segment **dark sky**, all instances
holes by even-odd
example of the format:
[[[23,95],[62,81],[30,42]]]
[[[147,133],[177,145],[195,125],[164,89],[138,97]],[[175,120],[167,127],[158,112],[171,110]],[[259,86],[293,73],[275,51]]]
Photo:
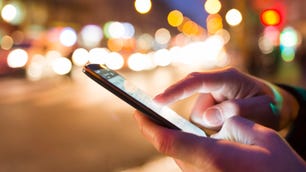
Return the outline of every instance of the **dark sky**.
[[[184,13],[183,14],[199,24],[200,25],[204,27],[206,26],[206,20],[207,14],[204,9],[204,0],[161,0],[165,3],[169,5],[169,8],[173,9],[177,9]]]

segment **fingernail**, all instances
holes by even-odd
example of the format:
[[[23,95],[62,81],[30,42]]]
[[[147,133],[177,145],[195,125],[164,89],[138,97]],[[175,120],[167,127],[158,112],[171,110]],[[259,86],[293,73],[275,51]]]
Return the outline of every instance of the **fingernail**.
[[[221,113],[221,111],[219,109],[215,108],[211,108],[207,110],[204,114],[202,118],[203,118],[204,122],[210,126],[215,126],[213,127],[217,126],[216,127],[222,124],[223,120]]]
[[[156,95],[153,99],[153,100],[158,101],[160,98],[161,100],[162,95],[161,97],[161,94]]]

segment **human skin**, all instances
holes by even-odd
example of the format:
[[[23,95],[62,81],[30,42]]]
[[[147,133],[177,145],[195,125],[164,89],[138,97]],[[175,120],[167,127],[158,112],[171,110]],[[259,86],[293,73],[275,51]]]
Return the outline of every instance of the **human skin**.
[[[160,104],[165,105],[171,104],[195,94],[199,94],[198,98],[193,108],[190,118],[193,122],[205,128],[215,130],[215,134],[210,135],[210,137],[201,137],[175,130],[167,129],[152,122],[140,112],[135,112],[135,117],[141,131],[148,141],[153,144],[158,151],[166,155],[173,157],[182,170],[187,172],[208,171],[306,171],[306,167],[305,163],[287,143],[282,137],[278,135],[277,131],[289,126],[296,119],[299,106],[295,98],[284,90],[277,86],[268,82],[241,72],[231,67],[213,71],[192,73],[168,88],[162,93],[155,97],[155,101]]]
[[[254,123],[239,116],[232,117],[225,120],[221,130],[210,137],[202,137],[176,130],[165,128],[153,122],[140,112],[136,111],[135,118],[143,135],[158,151],[168,156],[173,157],[180,168],[185,172],[194,172],[207,171],[211,172],[228,171],[244,172],[246,170],[250,172],[254,171],[267,172],[273,171],[296,172],[306,171],[306,164],[286,142],[282,137],[278,135],[276,131]]]
[[[284,90],[268,82],[247,74],[241,72],[234,68],[228,67],[230,68],[219,69],[214,71],[204,72],[195,72],[188,75],[188,76],[174,84],[168,88],[162,93],[156,96],[155,100],[159,103],[165,105],[179,101],[197,93],[199,94],[198,98],[191,113],[190,119],[197,124],[212,129],[220,129],[224,121],[225,120],[233,116],[242,116],[265,126],[272,128],[278,131],[289,126],[296,118],[299,106],[295,98]]]

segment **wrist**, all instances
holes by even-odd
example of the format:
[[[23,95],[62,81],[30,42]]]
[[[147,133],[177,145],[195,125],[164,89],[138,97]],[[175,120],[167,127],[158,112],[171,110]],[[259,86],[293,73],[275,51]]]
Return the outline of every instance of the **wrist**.
[[[300,107],[298,102],[296,98],[291,94],[285,90],[279,87],[276,88],[282,96],[283,98],[283,105],[280,112],[280,129],[281,129],[285,128],[291,125],[296,119],[298,115],[299,109]]]

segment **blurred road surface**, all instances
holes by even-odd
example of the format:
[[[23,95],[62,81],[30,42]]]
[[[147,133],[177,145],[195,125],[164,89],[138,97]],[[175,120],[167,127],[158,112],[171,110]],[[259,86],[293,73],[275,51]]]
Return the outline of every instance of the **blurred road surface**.
[[[139,166],[150,160],[156,156],[161,156],[144,139],[141,135],[132,116],[134,109],[111,94],[88,78],[78,70],[69,77],[56,77],[39,81],[29,81],[25,79],[16,79],[0,78],[0,171],[11,172],[34,172],[38,171],[51,172],[57,171],[58,172],[105,172],[120,171]],[[164,71],[154,72],[150,72],[143,74],[126,74],[145,91],[150,91],[151,95],[158,93],[177,78],[180,77],[176,72],[171,73]]]

